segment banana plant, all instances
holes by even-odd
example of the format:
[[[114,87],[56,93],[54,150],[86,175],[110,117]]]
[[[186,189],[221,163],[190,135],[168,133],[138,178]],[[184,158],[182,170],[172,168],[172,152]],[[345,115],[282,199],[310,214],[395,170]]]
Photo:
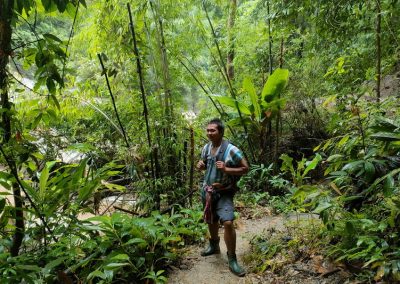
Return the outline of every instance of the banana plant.
[[[258,94],[252,81],[248,76],[244,79],[242,88],[249,96],[240,101],[227,96],[220,96],[214,95],[213,98],[223,105],[230,107],[235,108],[237,103],[239,109],[244,117],[246,123],[255,125],[259,128],[266,125],[268,121],[272,119],[277,114],[280,109],[284,108],[286,102],[286,98],[280,98],[280,95],[286,86],[288,81],[289,73],[288,69],[282,69],[278,68],[269,77],[263,88],[262,92]],[[240,122],[239,118],[234,118],[227,123],[231,125],[239,125]]]
[[[259,155],[262,163],[262,161],[267,152],[265,148],[268,134],[268,126],[272,120],[277,117],[279,110],[284,108],[286,104],[286,98],[281,98],[281,94],[285,88],[288,82],[289,72],[287,69],[277,69],[270,75],[261,92],[257,92],[252,80],[248,77],[244,79],[242,88],[246,96],[241,100],[226,96],[213,96],[220,104],[231,108],[240,110],[242,118],[238,116],[226,122],[229,126],[238,126],[244,123],[249,127],[249,134],[253,141],[260,144],[258,148],[262,149]]]

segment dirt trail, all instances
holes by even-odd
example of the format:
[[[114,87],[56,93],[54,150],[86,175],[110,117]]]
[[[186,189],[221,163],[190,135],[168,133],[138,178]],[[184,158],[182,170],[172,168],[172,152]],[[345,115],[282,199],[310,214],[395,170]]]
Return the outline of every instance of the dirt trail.
[[[204,257],[200,256],[201,247],[193,247],[183,261],[179,268],[174,269],[170,275],[168,283],[173,284],[225,284],[248,283],[262,283],[257,275],[248,273],[245,277],[237,277],[230,272],[227,263],[226,248],[223,242],[223,230],[220,228],[221,246],[221,254]],[[285,218],[281,216],[272,217],[270,216],[261,219],[253,220],[239,220],[237,231],[237,256],[240,264],[247,268],[243,263],[243,256],[250,251],[250,246],[249,242],[254,235],[262,233],[266,229],[273,227],[278,230],[283,229]]]
[[[335,265],[318,254],[313,256],[304,255],[297,260],[284,266],[278,275],[268,270],[260,276],[254,273],[247,273],[245,277],[240,278],[231,273],[228,268],[225,243],[221,242],[221,254],[204,257],[200,257],[200,252],[203,248],[196,246],[191,247],[178,268],[173,268],[169,276],[168,284],[234,284],[238,283],[253,284],[299,284],[341,284],[360,283],[351,279],[351,274]],[[293,221],[299,218],[308,222],[312,220],[315,221],[316,216],[308,214],[299,214],[301,215],[281,216],[267,216],[260,219],[239,219],[237,222],[237,254],[239,262],[249,272],[251,267],[247,267],[242,258],[251,252],[250,241],[255,235],[262,235],[264,231],[274,228],[277,231],[286,231],[285,224],[289,221]],[[222,228],[219,233],[222,241],[223,237]]]

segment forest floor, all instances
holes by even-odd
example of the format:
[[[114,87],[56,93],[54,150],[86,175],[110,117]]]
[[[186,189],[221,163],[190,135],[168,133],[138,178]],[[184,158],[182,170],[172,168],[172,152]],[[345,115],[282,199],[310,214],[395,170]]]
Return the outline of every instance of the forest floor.
[[[237,254],[239,263],[246,269],[247,273],[245,277],[238,277],[230,272],[227,263],[226,248],[223,242],[223,230],[221,227],[219,234],[221,238],[221,254],[204,257],[200,256],[200,252],[204,248],[200,246],[190,246],[187,250],[183,258],[177,266],[171,266],[168,278],[170,284],[213,284],[260,283],[271,283],[275,284],[292,283],[318,284],[329,283],[361,283],[350,279],[351,274],[342,269],[325,259],[318,253],[298,257],[298,260],[282,265],[278,265],[280,269],[267,269],[262,273],[254,273],[254,264],[248,263],[245,260],[248,255],[252,254],[250,242],[254,236],[263,234],[267,235],[268,230],[285,232],[287,222],[291,222],[299,218],[306,221],[311,219],[315,222],[320,222],[312,216],[308,214],[298,215],[292,215],[285,216],[283,215],[275,216],[266,216],[256,219],[250,219],[247,217],[241,217],[236,221],[237,231]],[[277,259],[271,263],[282,261]]]

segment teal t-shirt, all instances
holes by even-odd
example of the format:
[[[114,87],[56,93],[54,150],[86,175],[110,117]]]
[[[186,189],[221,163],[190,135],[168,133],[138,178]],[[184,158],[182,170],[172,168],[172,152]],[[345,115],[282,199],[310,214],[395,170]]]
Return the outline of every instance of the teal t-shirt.
[[[215,162],[216,164],[217,153],[219,152],[219,148],[215,151],[216,155],[211,155],[211,145],[207,146],[208,144],[203,147],[201,154],[201,159],[205,162],[206,166],[206,170],[203,184],[203,188],[207,185],[211,185],[214,183],[221,183],[224,188],[228,189],[232,187],[234,180],[231,175],[229,175],[216,168]],[[224,161],[226,167],[238,167],[240,164],[240,162],[243,158],[243,154],[237,147],[230,143],[229,144],[226,149],[222,158],[222,161]]]

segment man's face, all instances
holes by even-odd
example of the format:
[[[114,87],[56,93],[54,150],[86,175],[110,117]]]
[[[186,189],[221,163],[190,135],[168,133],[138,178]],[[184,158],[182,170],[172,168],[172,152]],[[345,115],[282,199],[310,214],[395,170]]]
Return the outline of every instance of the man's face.
[[[223,135],[219,132],[218,127],[216,124],[208,124],[206,130],[208,139],[212,142],[217,142],[221,139]]]

